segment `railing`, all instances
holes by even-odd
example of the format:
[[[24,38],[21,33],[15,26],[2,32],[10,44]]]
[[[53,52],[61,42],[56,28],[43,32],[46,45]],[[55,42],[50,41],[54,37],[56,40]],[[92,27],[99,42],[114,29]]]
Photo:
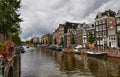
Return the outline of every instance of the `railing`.
[[[0,58],[0,77],[3,77],[4,71],[4,64],[5,62],[3,58]]]

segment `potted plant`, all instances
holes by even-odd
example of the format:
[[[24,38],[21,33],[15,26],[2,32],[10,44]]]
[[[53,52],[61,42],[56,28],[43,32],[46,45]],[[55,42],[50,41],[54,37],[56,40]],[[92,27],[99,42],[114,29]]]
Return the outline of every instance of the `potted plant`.
[[[94,48],[94,38],[92,32],[89,32],[89,39],[88,37],[89,46],[90,48]]]

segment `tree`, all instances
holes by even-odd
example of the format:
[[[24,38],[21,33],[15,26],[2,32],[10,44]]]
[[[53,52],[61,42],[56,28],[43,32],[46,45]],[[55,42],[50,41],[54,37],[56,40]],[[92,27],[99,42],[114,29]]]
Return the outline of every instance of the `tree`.
[[[31,40],[31,44],[33,44],[33,38],[31,38],[30,42]]]
[[[43,45],[44,43],[44,39],[42,43]]]
[[[46,44],[48,44],[48,41],[46,39]]]
[[[120,31],[117,32],[117,33],[118,45],[119,47],[120,45]]]
[[[62,36],[61,39],[60,45],[64,46],[62,45],[64,45],[64,41]]]
[[[108,14],[113,17],[115,17],[116,14],[117,13],[112,10],[110,8],[109,10],[105,10],[103,13],[103,15],[108,15]]]
[[[75,40],[74,35],[72,35],[71,42],[71,44],[75,44]]]
[[[54,44],[57,44],[57,41],[55,37],[54,42]]]
[[[94,38],[92,32],[89,32],[89,35],[88,42],[92,44],[94,42]]]
[[[20,38],[18,33],[11,33],[10,36],[9,36],[12,41],[12,43],[13,41],[15,45],[19,45],[22,44],[21,39],[22,38]]]
[[[52,43],[52,39],[50,37],[50,46]]]
[[[0,0],[0,33],[2,33],[7,39],[9,35],[8,34],[10,33],[14,33],[18,32],[19,34],[20,29],[20,25],[19,24],[22,20],[23,19],[19,18],[20,14],[19,11],[21,0]]]

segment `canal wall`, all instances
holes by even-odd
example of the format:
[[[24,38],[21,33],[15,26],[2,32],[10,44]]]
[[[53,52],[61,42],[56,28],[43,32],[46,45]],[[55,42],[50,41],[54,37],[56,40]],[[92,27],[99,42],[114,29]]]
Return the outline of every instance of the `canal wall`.
[[[107,52],[107,55],[110,57],[116,57],[120,58],[120,49],[112,48],[108,48],[110,49],[79,49],[81,50],[81,54],[82,52],[83,54],[87,52],[87,51],[94,52]]]
[[[20,52],[15,51],[15,53],[14,51],[12,57],[9,59],[10,60],[5,63],[4,72],[4,77],[20,77],[21,69],[21,56]]]

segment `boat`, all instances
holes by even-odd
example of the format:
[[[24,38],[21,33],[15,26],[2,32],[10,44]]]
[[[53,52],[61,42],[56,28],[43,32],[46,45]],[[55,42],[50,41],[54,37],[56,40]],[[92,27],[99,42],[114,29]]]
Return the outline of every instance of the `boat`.
[[[81,53],[79,49],[74,48],[72,52],[76,54],[80,54]]]
[[[62,51],[62,47],[60,46],[58,46],[58,48],[57,46],[55,50],[58,51]]]
[[[56,48],[56,46],[54,46],[50,45],[48,48],[48,49],[55,50]]]
[[[29,48],[29,46],[26,46],[26,48]]]
[[[88,56],[92,56],[101,57],[107,57],[107,52],[88,52],[90,51],[86,52]]]
[[[77,46],[73,49],[73,53],[78,54],[80,54],[81,53],[79,49],[81,48],[81,45],[78,46]]]
[[[61,50],[65,53],[70,53],[68,54],[73,53],[73,49],[69,48],[65,48]]]

